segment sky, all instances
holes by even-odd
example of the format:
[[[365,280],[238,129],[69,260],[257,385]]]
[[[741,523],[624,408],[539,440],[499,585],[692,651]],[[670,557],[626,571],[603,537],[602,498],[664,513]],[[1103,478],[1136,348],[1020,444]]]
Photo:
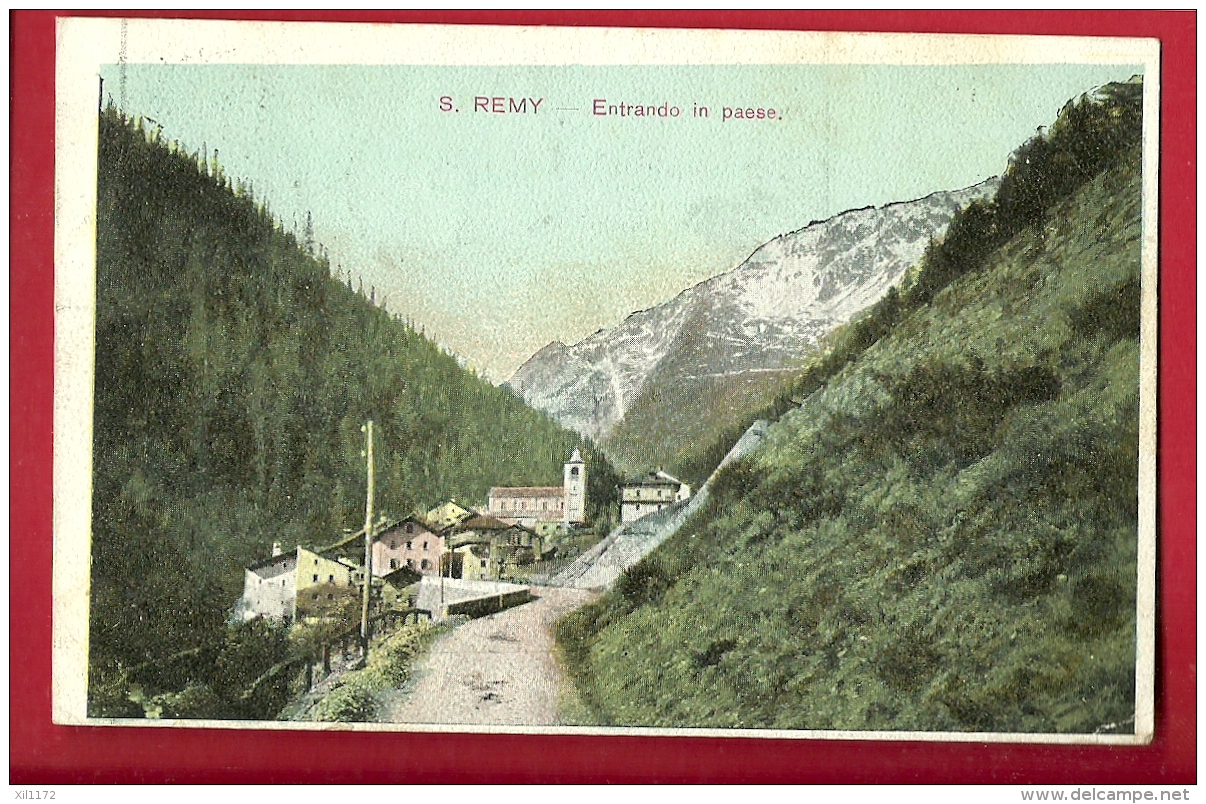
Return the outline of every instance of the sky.
[[[572,343],[738,264],[762,243],[848,209],[918,198],[934,191],[963,188],[1004,171],[1010,151],[1053,119],[1066,101],[1094,87],[1141,72],[1141,67],[1097,65],[843,66],[828,65],[484,67],[127,64],[104,67],[105,92],[129,114],[150,118],[189,150],[215,150],[226,174],[250,183],[283,223],[301,230],[307,213],[332,262],[392,311],[406,317],[493,382],[505,381],[526,358],[552,340]],[[754,119],[725,119],[725,108],[753,110]],[[653,108],[653,116],[636,116],[623,103]]]

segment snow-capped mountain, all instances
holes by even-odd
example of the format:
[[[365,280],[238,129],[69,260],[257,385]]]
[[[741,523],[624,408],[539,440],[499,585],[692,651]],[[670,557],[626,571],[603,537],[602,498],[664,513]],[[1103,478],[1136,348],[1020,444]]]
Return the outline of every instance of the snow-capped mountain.
[[[942,236],[956,208],[996,192],[996,178],[962,190],[936,193],[917,200],[851,210],[774,239],[758,248],[739,266],[689,288],[663,304],[632,314],[615,328],[601,330],[570,347],[556,340],[537,352],[516,371],[509,384],[528,404],[549,413],[565,426],[601,441],[613,430],[655,372],[660,382],[782,370],[792,367],[822,336],[883,296],[920,259],[930,239]]]

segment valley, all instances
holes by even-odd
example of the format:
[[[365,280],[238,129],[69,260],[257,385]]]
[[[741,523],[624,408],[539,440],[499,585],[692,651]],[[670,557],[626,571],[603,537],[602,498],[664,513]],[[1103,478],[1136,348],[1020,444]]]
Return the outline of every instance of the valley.
[[[338,664],[308,719],[547,726],[569,720],[611,726],[1091,733],[1123,731],[1135,714],[1140,322],[1142,275],[1141,81],[1104,86],[1068,103],[1051,125],[1018,147],[1001,177],[908,201],[849,210],[768,241],[735,267],[573,344],[551,341],[497,388],[332,264],[311,230],[288,231],[247,185],[224,174],[216,156],[187,151],[110,106],[100,114],[89,710],[91,716],[270,719],[298,704],[352,621],[333,599],[372,591],[381,576],[379,658]],[[454,577],[459,581],[524,585],[490,594],[498,605],[456,612],[421,609],[422,579]],[[631,522],[625,488],[643,482],[662,487]],[[382,557],[356,563],[365,532]],[[439,633],[417,619],[455,620]]]

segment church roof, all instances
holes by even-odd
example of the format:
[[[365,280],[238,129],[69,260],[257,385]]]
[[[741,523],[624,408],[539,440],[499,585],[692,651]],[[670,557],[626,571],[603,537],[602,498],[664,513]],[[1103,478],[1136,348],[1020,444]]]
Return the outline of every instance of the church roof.
[[[496,487],[490,489],[490,497],[494,498],[507,497],[554,497],[559,498],[564,496],[564,488],[560,486],[553,487]]]

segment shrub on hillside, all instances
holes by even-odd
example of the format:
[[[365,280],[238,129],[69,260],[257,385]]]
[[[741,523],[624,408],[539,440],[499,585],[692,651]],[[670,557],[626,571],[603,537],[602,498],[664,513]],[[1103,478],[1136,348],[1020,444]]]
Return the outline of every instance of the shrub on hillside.
[[[1102,335],[1109,341],[1139,337],[1141,296],[1140,283],[1137,277],[1114,287],[1096,292],[1079,308],[1072,311],[1069,316],[1069,322],[1075,333],[1088,337]]]
[[[919,472],[928,473],[949,463],[964,466],[992,450],[996,440],[996,429],[1008,411],[1016,405],[1048,401],[1058,396],[1061,382],[1051,368],[1039,365],[989,370],[977,355],[967,363],[950,363],[929,359],[915,366],[903,377],[881,377],[892,400],[868,416],[858,436],[860,447],[872,454],[889,450],[903,453]]]
[[[647,556],[622,573],[616,583],[616,591],[631,608],[658,602],[674,584],[675,579],[661,561],[655,557]]]
[[[311,720],[323,722],[363,722],[372,720],[376,712],[375,696],[364,684],[353,681],[342,685],[330,692],[320,700],[311,713]]]

